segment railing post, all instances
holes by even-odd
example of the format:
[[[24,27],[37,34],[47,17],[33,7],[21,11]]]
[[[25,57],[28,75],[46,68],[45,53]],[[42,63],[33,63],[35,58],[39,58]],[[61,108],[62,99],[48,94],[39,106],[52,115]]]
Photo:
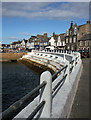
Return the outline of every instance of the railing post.
[[[45,100],[45,104],[43,108],[43,109],[40,110],[40,118],[50,118],[51,117],[52,105],[52,76],[50,72],[48,71],[46,71],[42,73],[40,77],[40,84],[44,82],[42,81],[46,81],[47,83],[45,87],[40,90],[40,101],[41,103],[44,99]]]
[[[65,56],[65,52],[64,55],[64,62],[66,60]]]
[[[71,56],[72,54],[72,49],[71,51]]]
[[[73,71],[75,71],[75,58],[74,56],[72,60],[74,60],[73,65]]]
[[[78,61],[82,60],[81,59],[81,54],[80,53],[76,53],[78,54]]]
[[[67,76],[65,82],[65,83],[69,83],[70,81],[70,62],[66,60],[65,63],[65,67],[67,65],[66,71],[65,72],[65,76],[67,73]]]

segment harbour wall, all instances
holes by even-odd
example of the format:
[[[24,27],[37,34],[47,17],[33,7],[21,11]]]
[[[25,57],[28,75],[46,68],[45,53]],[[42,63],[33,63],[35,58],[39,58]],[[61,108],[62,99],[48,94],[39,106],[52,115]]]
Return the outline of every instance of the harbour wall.
[[[18,62],[23,64],[29,68],[35,71],[37,74],[41,75],[42,72],[46,71],[50,71],[52,75],[53,73],[54,75],[55,71],[46,66],[42,64],[40,64],[31,60],[24,58],[21,59],[19,59]]]
[[[9,62],[16,61],[24,55],[28,53],[0,53],[0,62]]]

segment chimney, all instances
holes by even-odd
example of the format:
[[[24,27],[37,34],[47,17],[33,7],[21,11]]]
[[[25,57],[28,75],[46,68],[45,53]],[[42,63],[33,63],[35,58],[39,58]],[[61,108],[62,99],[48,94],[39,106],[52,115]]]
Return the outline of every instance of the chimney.
[[[73,21],[71,21],[71,28],[73,25]]]
[[[87,20],[87,24],[90,24],[90,20]]]
[[[77,26],[77,24],[76,22],[74,26]]]
[[[53,37],[55,37],[55,32],[53,32]]]
[[[47,33],[44,33],[44,36],[47,37]]]

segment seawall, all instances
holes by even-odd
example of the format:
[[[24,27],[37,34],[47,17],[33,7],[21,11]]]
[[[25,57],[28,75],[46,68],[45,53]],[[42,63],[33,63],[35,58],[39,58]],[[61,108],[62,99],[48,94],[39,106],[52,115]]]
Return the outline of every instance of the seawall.
[[[46,71],[50,71],[52,75],[53,74],[56,73],[51,69],[48,67],[44,65],[33,61],[25,58],[21,59],[20,59],[17,61],[25,65],[29,68],[33,70],[38,74],[41,75],[42,72]]]
[[[0,53],[0,62],[9,62],[16,61],[24,55],[28,53]]]

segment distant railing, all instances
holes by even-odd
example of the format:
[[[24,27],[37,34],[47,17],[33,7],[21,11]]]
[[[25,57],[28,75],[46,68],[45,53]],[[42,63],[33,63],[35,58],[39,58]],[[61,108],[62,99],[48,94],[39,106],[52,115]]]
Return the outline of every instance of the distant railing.
[[[59,70],[59,71],[52,75],[51,74],[49,71],[46,71],[41,74],[40,79],[40,85],[38,86],[32,91],[18,101],[16,102],[12,105],[6,110],[2,113],[2,120],[13,119],[24,107],[28,105],[31,99],[31,97],[32,97],[37,93],[39,93],[40,97],[40,101],[36,108],[34,110],[29,116],[27,119],[30,120],[28,119],[33,119],[35,115],[39,112],[39,116],[43,118],[45,118],[47,115],[47,118],[50,118],[51,117],[52,105],[51,100],[52,102],[52,95],[60,85],[64,85],[62,84],[66,82],[64,81],[68,81],[70,80],[69,77],[70,73],[75,70],[76,62],[78,63],[79,59],[78,61],[79,56],[77,57],[73,57],[72,61],[70,62],[65,59],[65,55],[64,53],[65,66]],[[53,82],[59,77],[57,76],[61,76],[61,74],[63,71],[63,76],[52,89],[52,82]]]

